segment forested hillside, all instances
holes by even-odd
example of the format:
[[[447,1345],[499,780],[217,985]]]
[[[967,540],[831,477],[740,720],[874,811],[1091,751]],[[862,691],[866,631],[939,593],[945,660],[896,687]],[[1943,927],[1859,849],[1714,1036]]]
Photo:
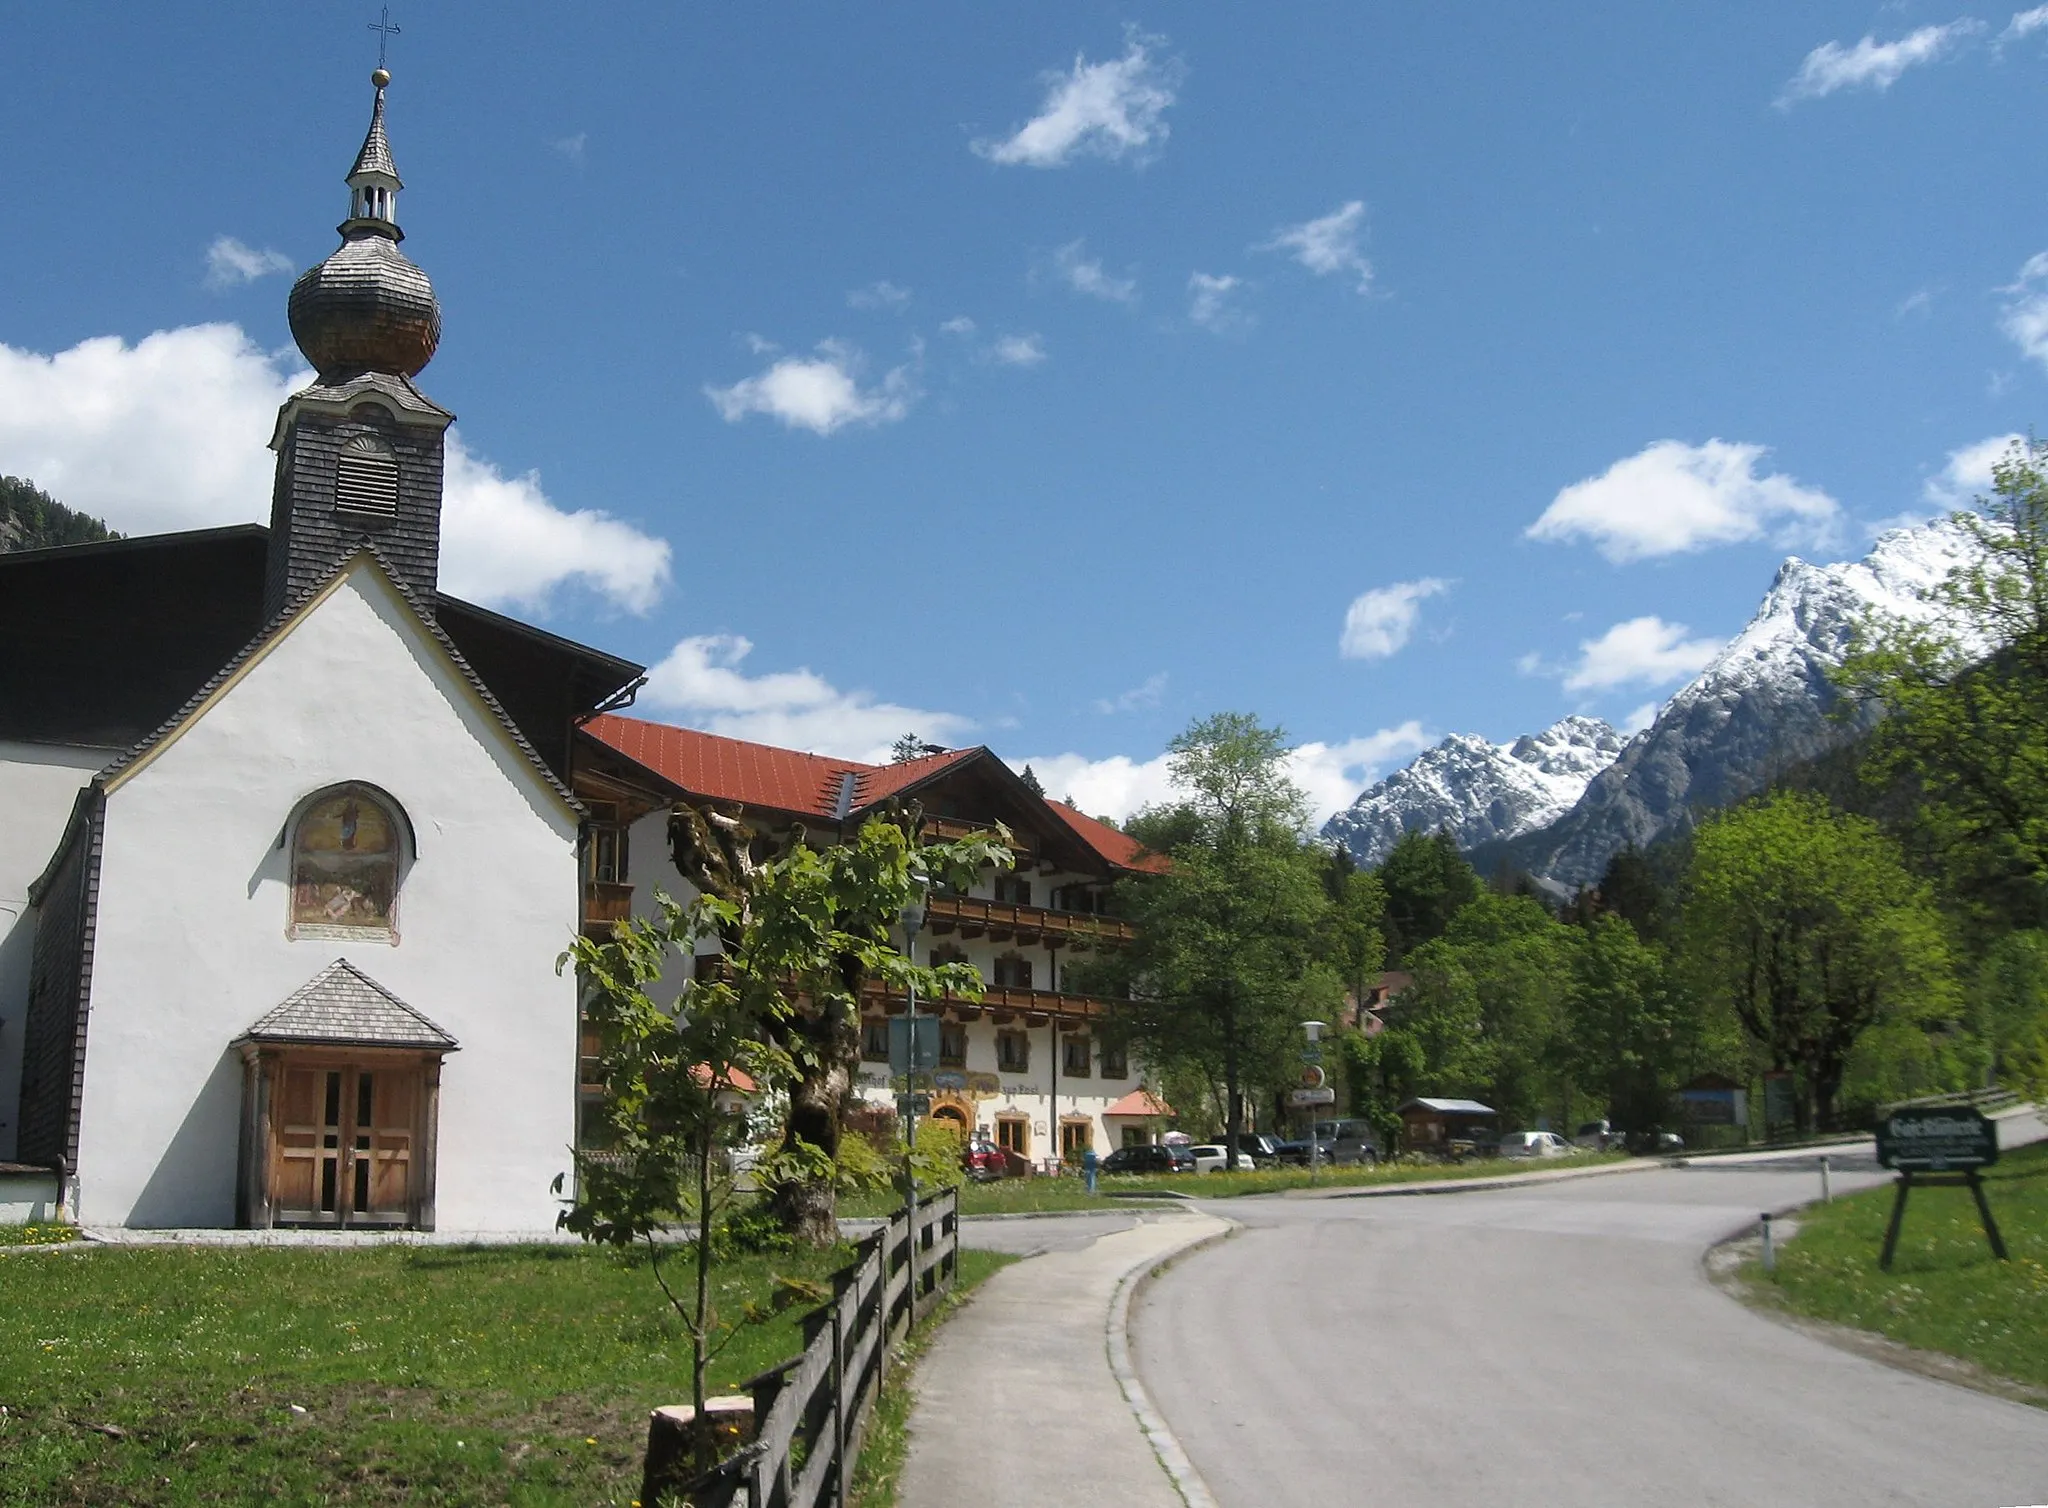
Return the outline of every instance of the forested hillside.
[[[0,552],[27,550],[85,543],[120,537],[99,520],[66,507],[23,478],[0,476]]]

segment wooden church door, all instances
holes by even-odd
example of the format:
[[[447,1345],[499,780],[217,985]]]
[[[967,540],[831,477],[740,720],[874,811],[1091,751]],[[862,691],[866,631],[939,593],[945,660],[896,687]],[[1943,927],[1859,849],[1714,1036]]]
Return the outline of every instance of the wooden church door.
[[[274,1098],[270,1203],[276,1223],[348,1226],[402,1226],[415,1221],[416,1156],[424,1076],[418,1064],[287,1064],[282,1069]]]

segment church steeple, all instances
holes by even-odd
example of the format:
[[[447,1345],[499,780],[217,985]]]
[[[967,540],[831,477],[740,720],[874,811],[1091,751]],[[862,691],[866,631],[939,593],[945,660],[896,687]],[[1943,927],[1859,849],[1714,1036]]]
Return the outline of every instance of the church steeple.
[[[362,228],[388,234],[396,241],[404,238],[397,225],[396,196],[403,186],[391,154],[384,124],[385,90],[392,76],[381,65],[370,75],[375,92],[371,124],[356,161],[346,180],[352,192],[350,223],[364,222]],[[344,225],[341,232],[346,235],[350,226]]]
[[[337,559],[372,541],[430,613],[437,581],[445,432],[454,416],[428,399],[410,380],[431,361],[440,337],[440,309],[430,280],[400,249],[395,198],[402,187],[385,129],[385,93],[392,76],[380,65],[370,78],[375,91],[369,130],[346,180],[351,192],[349,217],[338,228],[343,242],[330,256],[301,276],[291,291],[287,312],[293,337],[318,376],[313,384],[286,401],[272,443],[279,457],[274,494],[266,601],[273,614],[322,577]]]

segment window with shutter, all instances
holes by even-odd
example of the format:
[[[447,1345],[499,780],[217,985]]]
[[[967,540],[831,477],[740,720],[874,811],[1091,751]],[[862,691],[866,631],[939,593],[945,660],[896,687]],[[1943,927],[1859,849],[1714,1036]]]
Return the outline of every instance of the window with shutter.
[[[336,505],[339,510],[373,517],[394,518],[397,511],[399,470],[396,456],[389,446],[375,436],[365,434],[354,437],[343,446],[338,458]]]

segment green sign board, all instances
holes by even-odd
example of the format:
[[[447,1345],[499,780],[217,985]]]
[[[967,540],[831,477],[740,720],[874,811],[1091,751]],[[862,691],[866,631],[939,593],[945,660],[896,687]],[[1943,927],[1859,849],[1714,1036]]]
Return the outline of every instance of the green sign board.
[[[1965,1106],[1932,1107],[1924,1106],[1895,1109],[1879,1126],[1877,1134],[1878,1159],[1885,1168],[1906,1172],[1962,1171],[1989,1166],[1997,1161],[1999,1151],[1996,1126],[1977,1109]]]
[[[891,1073],[898,1076],[937,1069],[940,1057],[940,1020],[934,1016],[923,1016],[913,1019],[906,1016],[893,1018],[888,1022]]]

